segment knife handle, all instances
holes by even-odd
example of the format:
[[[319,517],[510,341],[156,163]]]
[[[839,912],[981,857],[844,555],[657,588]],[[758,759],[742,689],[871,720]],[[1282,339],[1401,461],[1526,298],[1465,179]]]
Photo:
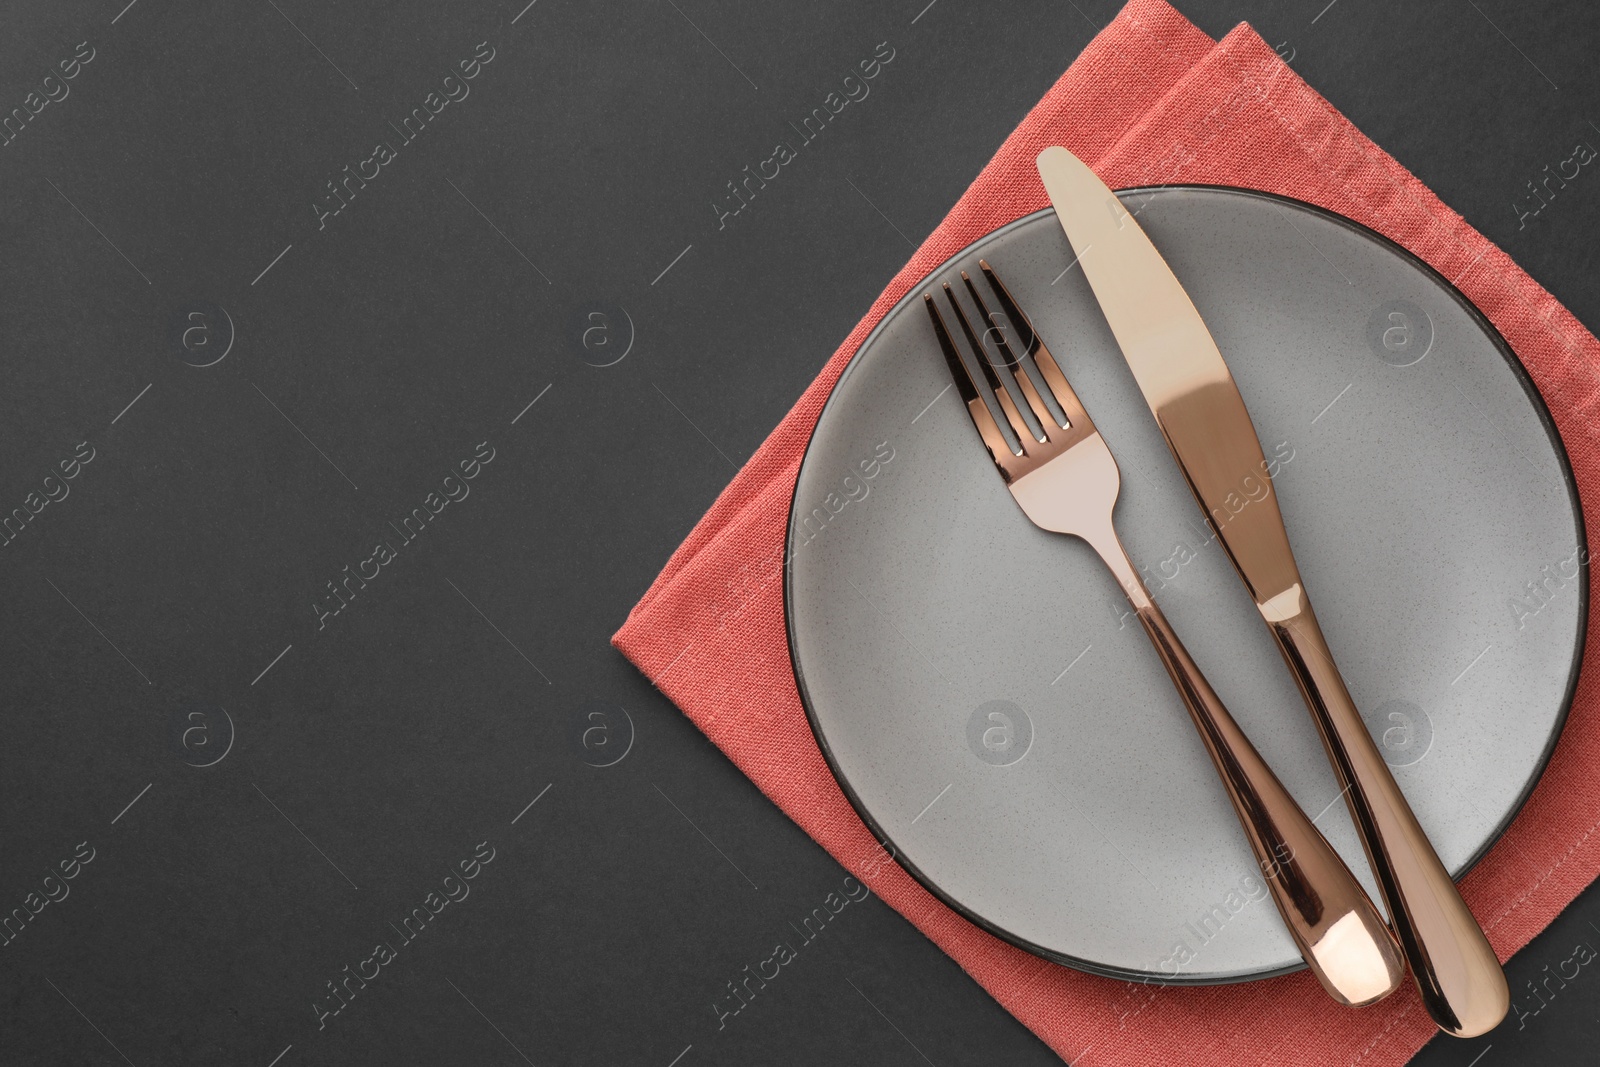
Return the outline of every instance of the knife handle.
[[[1509,1010],[1509,989],[1499,960],[1420,826],[1359,713],[1336,666],[1308,599],[1298,587],[1298,608],[1266,619],[1321,734],[1393,925],[1429,1014],[1444,1032],[1460,1037],[1476,1037],[1499,1025]]]
[[[1086,537],[1118,579],[1188,711],[1219,774],[1278,909],[1303,958],[1331,997],[1345,1005],[1364,1005],[1390,994],[1404,979],[1404,960],[1381,915],[1341,858],[1286,789],[1228,711],[1147,591],[1114,532],[1109,530],[1097,537]]]

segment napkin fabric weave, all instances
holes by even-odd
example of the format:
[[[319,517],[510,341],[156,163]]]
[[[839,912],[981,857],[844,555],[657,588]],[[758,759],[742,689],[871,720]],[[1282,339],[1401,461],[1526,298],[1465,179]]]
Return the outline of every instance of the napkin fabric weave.
[[[1600,528],[1600,437],[1590,417],[1600,396],[1600,344],[1556,300],[1308,87],[1247,24],[1214,43],[1162,0],[1133,0],[1093,41],[1032,111],[843,342],[820,374],[669,561],[612,641],[782,809],[846,867],[950,955],[1001,1004],[1068,1061],[1101,1064],[1401,1064],[1436,1032],[1410,988],[1373,1007],[1353,1011],[1332,1005],[1306,971],[1260,982],[1210,987],[1161,987],[1091,976],[1043,961],[980,930],[936,899],[891,860],[849,804],[816,747],[796,689],[785,630],[782,577],[787,513],[801,458],[822,406],[849,359],[888,309],[952,254],[994,229],[1049,204],[1033,163],[1041,148],[1060,143],[1081,157],[1114,189],[1175,182],[1244,186],[1299,198],[1362,222],[1414,252],[1462,290],[1506,337],[1549,405],[1574,467],[1589,529]],[[1463,892],[1503,960],[1527,943],[1600,873],[1600,778],[1584,772],[1600,761],[1600,697],[1591,653],[1569,719],[1547,772],[1511,828],[1463,882]]]

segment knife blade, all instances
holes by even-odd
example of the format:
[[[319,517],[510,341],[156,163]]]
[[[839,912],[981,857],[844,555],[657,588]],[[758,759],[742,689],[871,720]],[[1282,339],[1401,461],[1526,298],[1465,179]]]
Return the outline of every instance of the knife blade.
[[[1467,1038],[1497,1026],[1509,1010],[1509,991],[1498,959],[1430,844],[1382,758],[1335,665],[1297,567],[1261,446],[1242,396],[1208,328],[1178,279],[1125,205],[1083,162],[1064,148],[1050,146],[1038,156],[1038,169],[1056,214],[1122,352],[1201,510],[1240,576],[1276,642],[1316,724],[1427,1009],[1442,1031]]]

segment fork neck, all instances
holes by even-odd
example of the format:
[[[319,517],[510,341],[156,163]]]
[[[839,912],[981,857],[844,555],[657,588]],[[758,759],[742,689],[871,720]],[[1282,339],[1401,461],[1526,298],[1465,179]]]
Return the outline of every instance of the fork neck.
[[[1137,614],[1143,617],[1155,611],[1154,601],[1111,523],[1108,521],[1101,526],[1075,531],[1076,535],[1089,544],[1100,557],[1120,585],[1124,594]]]

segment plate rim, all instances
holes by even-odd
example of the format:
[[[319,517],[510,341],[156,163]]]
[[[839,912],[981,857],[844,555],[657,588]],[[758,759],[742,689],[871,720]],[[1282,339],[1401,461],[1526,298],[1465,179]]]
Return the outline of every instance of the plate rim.
[[[812,453],[816,431],[834,404],[838,388],[895,312],[914,299],[923,285],[973,249],[1009,229],[1021,226],[1055,210],[1048,206],[1026,214],[982,234],[925,272],[884,314],[851,355],[835,381],[806,439],[785,519],[783,581],[784,624],[791,670],[810,731],[828,768],[855,813],[892,857],[920,886],[967,921],[1002,940],[1047,961],[1103,977],[1154,985],[1197,986],[1229,985],[1276,977],[1307,969],[1303,959],[1283,967],[1191,976],[1132,970],[1077,957],[1047,948],[1003,928],[952,897],[905,856],[869,811],[840,768],[817,719],[796,646],[792,563],[798,490]],[[1545,401],[1522,362],[1494,324],[1454,283],[1416,254],[1378,231],[1325,207],[1285,195],[1246,187],[1201,183],[1178,183],[1128,187],[1113,191],[1120,198],[1167,192],[1218,191],[1239,194],[1305,209],[1395,252],[1438,284],[1479,326],[1505,361],[1529,400],[1555,451],[1581,549],[1588,547],[1587,525],[1580,492],[1566,444]],[[1589,558],[1584,551],[1578,578],[1579,616],[1576,646],[1556,721],[1531,775],[1507,813],[1453,877],[1458,884],[1504,836],[1544,776],[1569,719],[1584,661],[1589,621]]]

